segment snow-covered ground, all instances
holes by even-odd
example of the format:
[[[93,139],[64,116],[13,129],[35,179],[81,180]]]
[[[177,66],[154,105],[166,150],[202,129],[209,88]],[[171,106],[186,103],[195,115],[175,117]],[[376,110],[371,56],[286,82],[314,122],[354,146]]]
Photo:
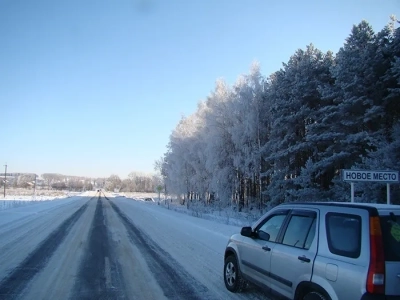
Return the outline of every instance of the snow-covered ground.
[[[129,218],[135,226],[149,237],[175,261],[177,265],[182,266],[187,273],[192,275],[197,284],[206,287],[207,292],[204,293],[204,298],[211,299],[267,299],[264,293],[253,287],[243,294],[234,294],[227,292],[223,280],[223,260],[225,248],[229,238],[232,234],[240,232],[241,227],[232,225],[225,224],[219,219],[212,220],[200,218],[178,211],[165,209],[165,207],[150,202],[134,201],[128,198],[115,198],[113,201]],[[244,220],[237,220],[245,224],[250,224]]]
[[[105,193],[109,201],[102,197],[100,201],[95,192],[87,192],[84,197],[73,197],[51,201],[43,201],[35,205],[13,208],[0,212],[0,285],[0,298],[11,292],[16,293],[18,299],[60,299],[83,298],[90,294],[90,299],[105,297],[112,299],[266,299],[266,295],[252,286],[242,294],[232,294],[225,289],[222,275],[224,250],[230,235],[240,231],[240,226],[229,225],[219,221],[203,219],[170,209],[156,203],[140,201]]]
[[[195,217],[214,221],[225,224],[240,226],[244,226],[257,220],[263,213],[258,210],[245,210],[242,212],[235,211],[231,208],[221,208],[209,206],[205,206],[202,204],[196,206],[195,202],[190,203],[189,209],[186,205],[181,205],[178,200],[174,199],[165,200],[163,196],[159,199],[157,193],[125,193],[103,192],[103,194],[110,198],[121,197],[142,201],[147,198],[151,198],[154,200],[154,204],[159,204],[164,208]],[[7,209],[29,205],[36,204],[43,201],[51,201],[76,196],[83,197],[96,195],[96,191],[76,192],[66,192],[42,191],[37,195],[26,195],[32,191],[20,191],[20,194],[15,194],[11,196],[6,196],[6,198],[0,198],[0,211]]]
[[[121,192],[119,193],[114,193],[115,196],[117,196],[129,198],[138,200],[142,200],[149,197],[155,199],[153,200],[158,200],[158,195],[157,193],[153,193],[135,192]]]
[[[40,192],[34,196],[31,191],[28,195],[28,192],[21,192],[20,194],[6,195],[6,197],[0,197],[0,211],[3,210],[18,207],[36,204],[45,201],[51,201],[68,198],[74,196],[80,196],[85,195],[85,193],[69,192],[64,192],[50,193]]]
[[[196,206],[192,205],[188,207],[175,202],[166,203],[165,201],[161,201],[160,204],[162,207],[181,213],[200,218],[230,225],[243,226],[249,225],[259,219],[262,214],[259,210],[245,210],[241,212],[238,212],[229,207],[225,208],[211,207],[206,207],[201,204]]]
[[[112,196],[116,197],[120,196],[134,200],[140,201],[144,201],[145,198],[152,197],[154,201],[153,205],[158,205],[166,209],[178,212],[184,214],[203,219],[210,220],[220,223],[238,226],[245,226],[254,222],[260,218],[267,210],[261,211],[257,209],[248,209],[244,208],[242,212],[238,212],[231,207],[222,208],[215,206],[207,206],[201,203],[196,204],[196,201],[190,202],[189,206],[180,204],[180,202],[176,199],[166,199],[162,196],[159,201],[158,194],[152,194],[138,193],[132,194],[116,193]]]

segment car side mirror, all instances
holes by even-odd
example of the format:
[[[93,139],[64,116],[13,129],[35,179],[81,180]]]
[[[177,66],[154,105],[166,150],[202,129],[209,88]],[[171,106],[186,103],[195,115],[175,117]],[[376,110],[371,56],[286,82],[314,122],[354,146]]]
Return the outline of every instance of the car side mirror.
[[[259,231],[258,232],[258,238],[262,240],[269,241],[270,238],[270,234],[261,230]]]
[[[253,236],[253,232],[251,227],[243,227],[241,230],[241,235],[247,237],[251,237]]]

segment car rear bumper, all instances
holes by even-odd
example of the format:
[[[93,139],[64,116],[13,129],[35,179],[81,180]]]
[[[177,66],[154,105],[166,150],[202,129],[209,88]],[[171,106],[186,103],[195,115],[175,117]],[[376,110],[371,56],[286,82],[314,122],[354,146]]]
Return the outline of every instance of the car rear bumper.
[[[393,296],[379,295],[369,294],[367,293],[362,296],[361,300],[400,300],[400,295],[398,296]]]

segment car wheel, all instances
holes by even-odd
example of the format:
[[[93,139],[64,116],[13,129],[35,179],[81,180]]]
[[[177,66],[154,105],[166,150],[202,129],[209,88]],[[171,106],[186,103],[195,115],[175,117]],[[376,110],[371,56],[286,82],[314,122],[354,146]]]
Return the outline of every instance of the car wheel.
[[[316,291],[312,291],[308,293],[303,297],[303,300],[327,300],[329,299],[322,294]]]
[[[235,256],[231,255],[225,259],[224,270],[224,280],[226,288],[233,293],[242,291],[245,287],[246,286],[246,282],[241,276],[237,261]]]

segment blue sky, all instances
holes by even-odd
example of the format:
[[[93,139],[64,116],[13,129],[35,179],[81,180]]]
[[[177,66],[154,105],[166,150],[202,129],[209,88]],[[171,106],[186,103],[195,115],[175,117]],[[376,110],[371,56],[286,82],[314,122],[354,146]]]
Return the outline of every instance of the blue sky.
[[[73,175],[105,177],[115,173],[124,178],[131,172],[153,172],[154,161],[163,155],[171,133],[182,116],[192,114],[196,109],[198,101],[205,99],[213,88],[216,78],[224,77],[231,85],[239,75],[247,72],[253,60],[261,62],[262,73],[267,76],[280,68],[296,50],[312,43],[321,50],[338,52],[353,25],[365,18],[377,32],[387,24],[390,14],[400,15],[400,0],[275,1],[271,0],[65,0],[0,0],[0,98],[2,133],[0,152],[1,165],[7,162],[9,172],[33,172],[39,174],[51,172]]]

